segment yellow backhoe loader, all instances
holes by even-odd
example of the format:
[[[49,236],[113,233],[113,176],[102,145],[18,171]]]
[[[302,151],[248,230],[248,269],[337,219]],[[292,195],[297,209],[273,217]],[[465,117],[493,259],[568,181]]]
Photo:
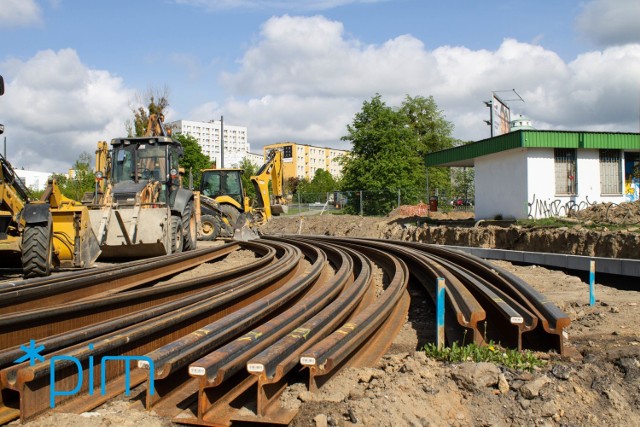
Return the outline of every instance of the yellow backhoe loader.
[[[146,136],[138,137],[116,138],[111,141],[111,150],[105,141],[99,142],[96,154],[96,188],[94,193],[86,195],[82,200],[88,208],[92,227],[102,251],[101,258],[109,259],[122,258],[142,258],[162,255],[195,249],[198,225],[196,216],[199,205],[198,195],[182,187],[178,161],[184,154],[180,142],[169,137],[160,117],[152,113],[149,119]]]
[[[11,269],[22,269],[25,278],[49,275],[53,268],[84,268],[92,266],[100,252],[95,238],[88,223],[88,210],[81,204],[63,196],[54,180],[50,180],[44,194],[39,201],[33,201],[29,191],[4,156],[0,155],[0,267]],[[0,75],[0,96],[4,91],[3,79]]]
[[[246,240],[256,235],[251,230],[256,226],[261,225],[270,220],[273,215],[279,215],[288,211],[287,201],[284,195],[284,181],[282,155],[282,151],[273,148],[267,155],[266,161],[255,175],[250,178],[255,190],[256,196],[254,200],[249,200],[245,193],[241,178],[243,171],[239,169],[206,169],[202,171],[202,178],[200,188],[202,233],[201,240],[213,240],[218,237],[232,237]],[[269,182],[271,182],[274,201],[272,205],[269,190]]]

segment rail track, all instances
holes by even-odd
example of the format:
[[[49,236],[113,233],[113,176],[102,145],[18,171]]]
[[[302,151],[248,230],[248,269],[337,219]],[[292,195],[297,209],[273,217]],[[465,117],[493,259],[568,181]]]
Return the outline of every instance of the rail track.
[[[195,251],[49,278],[0,283],[0,425],[16,419],[28,420],[47,411],[81,412],[93,409],[112,398],[135,389],[136,396],[150,410],[184,424],[207,425],[231,425],[234,421],[288,424],[296,414],[279,406],[279,397],[289,383],[304,381],[312,392],[345,366],[371,366],[385,353],[407,316],[410,300],[408,286],[421,289],[421,298],[435,300],[436,277],[446,278],[446,338],[448,343],[492,340],[513,348],[563,352],[563,331],[570,319],[525,282],[481,259],[439,246],[386,240],[335,238],[320,236],[266,236],[250,242],[231,242]],[[220,261],[237,251],[250,251],[252,260],[231,268]],[[206,274],[184,274],[212,264],[219,267],[206,270]],[[374,281],[374,269],[382,270],[382,283]]]

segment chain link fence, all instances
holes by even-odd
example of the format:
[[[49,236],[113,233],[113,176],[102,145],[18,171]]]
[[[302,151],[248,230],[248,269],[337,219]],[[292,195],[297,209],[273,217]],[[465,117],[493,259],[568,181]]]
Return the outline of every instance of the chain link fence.
[[[297,193],[289,196],[289,215],[308,215],[328,213],[339,213],[359,215],[385,215],[405,204],[415,205],[420,204],[428,205],[430,209],[443,212],[456,211],[466,211],[473,212],[474,208],[473,200],[460,197],[449,197],[441,191],[439,196],[433,196],[428,200],[421,200],[409,202],[402,191],[385,189],[383,190],[344,191],[336,191],[325,193]]]

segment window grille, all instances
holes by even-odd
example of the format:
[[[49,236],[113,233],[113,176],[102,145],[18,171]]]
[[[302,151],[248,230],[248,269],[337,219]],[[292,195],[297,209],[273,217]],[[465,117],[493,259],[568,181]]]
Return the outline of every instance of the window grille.
[[[600,178],[601,194],[622,194],[621,168],[621,156],[619,150],[602,149],[600,152]]]
[[[557,195],[573,195],[577,194],[577,178],[576,155],[576,149],[555,148],[555,189]]]

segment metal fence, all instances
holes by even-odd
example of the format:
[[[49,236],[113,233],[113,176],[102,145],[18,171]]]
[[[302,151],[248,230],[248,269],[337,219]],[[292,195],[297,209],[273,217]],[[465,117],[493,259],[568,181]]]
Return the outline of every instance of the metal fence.
[[[328,213],[345,213],[359,215],[370,215],[373,211],[380,215],[385,215],[405,204],[418,204],[403,202],[403,191],[392,191],[388,190],[378,191],[362,190],[364,191],[336,191],[325,193],[298,193],[289,196],[289,215],[308,215]],[[474,211],[474,200],[457,197],[452,198],[442,194],[438,196],[433,196],[428,200],[424,200],[417,202],[429,206],[433,212],[436,206],[438,211],[442,212],[457,211]]]

